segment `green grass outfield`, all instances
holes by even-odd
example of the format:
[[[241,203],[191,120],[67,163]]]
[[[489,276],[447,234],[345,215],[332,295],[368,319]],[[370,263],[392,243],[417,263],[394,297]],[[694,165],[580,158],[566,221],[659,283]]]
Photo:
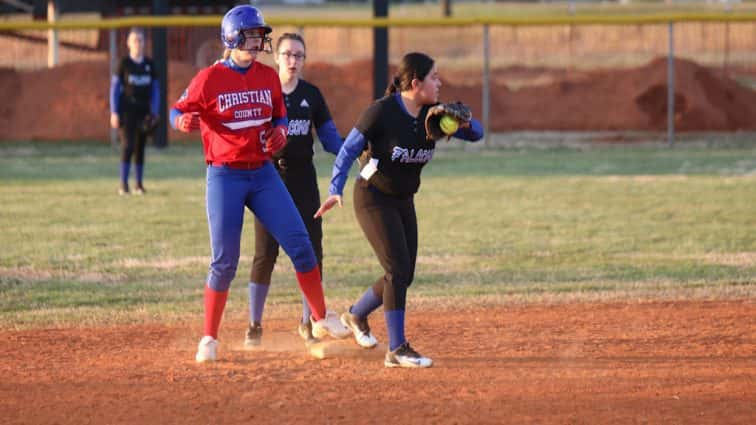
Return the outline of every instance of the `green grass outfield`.
[[[475,303],[524,302],[536,300],[754,297],[756,287],[756,149],[712,149],[679,147],[672,149],[661,147],[532,150],[440,151],[424,173],[423,185],[416,199],[420,228],[420,248],[416,279],[410,291],[410,302],[429,303],[441,308],[462,299]],[[90,325],[176,319],[201,312],[201,293],[210,253],[204,203],[204,170],[200,145],[177,145],[165,150],[147,151],[146,196],[117,197],[117,152],[109,146],[86,144],[2,144],[0,154],[0,326],[8,327]],[[378,277],[381,271],[355,220],[349,180],[345,208],[329,213],[324,222],[325,273],[328,298],[341,309]],[[294,310],[299,297],[290,262],[284,255],[275,271],[268,312],[279,306]],[[234,312],[242,317],[253,242],[252,216],[248,214],[240,267],[229,298]],[[332,158],[319,153],[318,168],[322,193],[326,191]]]

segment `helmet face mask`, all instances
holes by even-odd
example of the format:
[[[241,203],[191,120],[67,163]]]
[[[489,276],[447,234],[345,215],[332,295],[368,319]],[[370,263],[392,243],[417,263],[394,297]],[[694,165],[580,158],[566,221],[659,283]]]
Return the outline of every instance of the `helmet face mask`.
[[[272,39],[268,36],[273,30],[265,24],[262,13],[254,7],[247,5],[241,5],[233,8],[227,12],[223,19],[221,27],[221,40],[226,48],[243,50],[253,52],[264,51],[267,53],[272,53]]]
[[[272,40],[260,27],[255,29],[244,29],[241,34],[241,39],[237,48],[239,50],[254,52],[263,51],[267,53],[272,53]]]

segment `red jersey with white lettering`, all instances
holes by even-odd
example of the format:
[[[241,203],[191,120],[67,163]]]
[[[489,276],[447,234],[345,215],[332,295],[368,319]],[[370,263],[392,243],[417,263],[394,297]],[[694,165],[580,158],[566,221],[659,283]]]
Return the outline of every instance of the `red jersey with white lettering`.
[[[271,158],[270,154],[263,151],[262,135],[265,130],[271,127],[276,119],[285,118],[287,114],[283,98],[279,77],[274,69],[256,61],[243,73],[235,70],[220,62],[202,70],[195,76],[182,96],[173,107],[184,113],[195,112],[200,114],[200,128],[206,160],[212,162],[257,161]]]

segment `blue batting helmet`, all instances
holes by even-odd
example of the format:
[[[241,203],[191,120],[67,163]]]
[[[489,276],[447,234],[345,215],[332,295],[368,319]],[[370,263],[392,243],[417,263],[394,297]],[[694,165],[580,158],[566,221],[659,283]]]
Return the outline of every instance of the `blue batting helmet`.
[[[226,48],[233,49],[242,47],[245,43],[245,36],[243,31],[249,29],[263,29],[265,35],[272,33],[272,28],[266,25],[262,14],[257,8],[247,5],[240,5],[229,10],[225,15],[222,21],[221,30],[221,38],[223,43]],[[266,36],[264,40],[269,42],[270,38]]]

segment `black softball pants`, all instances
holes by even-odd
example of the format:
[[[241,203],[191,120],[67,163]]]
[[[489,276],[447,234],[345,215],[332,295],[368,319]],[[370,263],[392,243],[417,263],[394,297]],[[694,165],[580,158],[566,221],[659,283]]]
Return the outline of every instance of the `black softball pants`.
[[[354,189],[354,206],[357,219],[385,272],[372,286],[375,295],[383,300],[384,311],[405,310],[407,289],[413,281],[417,256],[418,242],[417,220],[413,197],[402,199],[383,194],[376,189],[368,186],[363,180],[358,180]]]
[[[144,157],[146,141],[148,135],[142,130],[143,123],[148,111],[136,110],[122,113],[119,119],[123,120],[120,131],[121,153],[121,161],[130,163],[133,155],[135,164],[144,164]]]
[[[316,256],[322,279],[322,260],[323,256],[322,243],[322,218],[312,218],[320,206],[320,199],[315,168],[310,160],[308,163],[292,165],[286,170],[278,170],[303,220]],[[279,252],[279,244],[274,238],[256,217],[254,221],[255,229],[255,251],[250,276],[250,281],[262,285],[270,285],[271,277]]]

